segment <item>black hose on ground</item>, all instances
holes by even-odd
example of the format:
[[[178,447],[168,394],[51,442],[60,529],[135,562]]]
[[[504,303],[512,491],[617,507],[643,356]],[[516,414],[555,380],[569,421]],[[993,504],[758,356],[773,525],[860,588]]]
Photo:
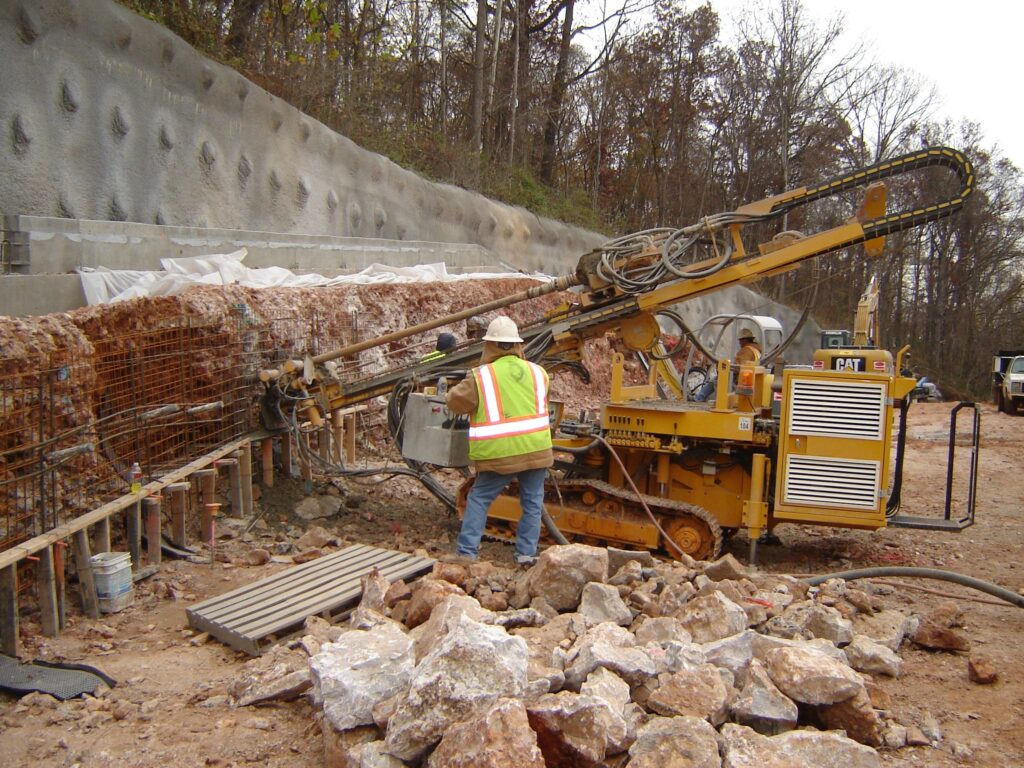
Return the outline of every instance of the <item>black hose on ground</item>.
[[[885,566],[846,571],[811,577],[803,580],[811,586],[817,586],[830,579],[837,578],[849,581],[859,579],[891,576],[896,577],[911,577],[941,580],[959,584],[991,595],[1019,607],[1024,608],[1024,597],[996,584],[955,572],[932,568],[912,567]]]
[[[542,519],[548,531],[557,544],[562,545],[566,545],[570,543],[566,537],[561,532],[557,525],[551,517],[546,508],[542,506]]]

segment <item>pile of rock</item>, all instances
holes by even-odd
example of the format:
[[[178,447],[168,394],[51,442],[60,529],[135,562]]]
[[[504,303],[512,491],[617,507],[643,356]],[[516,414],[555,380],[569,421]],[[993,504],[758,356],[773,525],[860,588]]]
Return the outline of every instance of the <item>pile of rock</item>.
[[[899,644],[915,627],[911,618],[895,611],[878,611],[874,596],[836,579],[815,590],[788,576],[750,574],[729,555],[715,563],[657,563],[647,555],[570,544],[548,548],[529,571],[510,571],[488,563],[438,563],[432,575],[410,586],[374,575],[365,579],[363,599],[345,627],[322,627],[300,643],[309,656],[313,700],[321,709],[329,765],[339,768],[506,766],[756,767],[843,765],[847,768],[880,765],[875,746],[904,746],[909,728],[892,720],[871,675],[900,675]]]

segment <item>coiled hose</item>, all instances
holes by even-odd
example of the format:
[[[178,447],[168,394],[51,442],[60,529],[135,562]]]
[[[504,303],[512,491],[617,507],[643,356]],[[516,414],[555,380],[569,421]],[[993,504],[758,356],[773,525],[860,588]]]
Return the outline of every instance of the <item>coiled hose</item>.
[[[882,566],[845,571],[811,577],[803,580],[811,586],[817,586],[830,579],[837,578],[849,581],[859,579],[881,577],[904,577],[925,578],[952,582],[993,596],[1024,609],[1024,597],[996,584],[955,572],[931,568],[896,566]]]

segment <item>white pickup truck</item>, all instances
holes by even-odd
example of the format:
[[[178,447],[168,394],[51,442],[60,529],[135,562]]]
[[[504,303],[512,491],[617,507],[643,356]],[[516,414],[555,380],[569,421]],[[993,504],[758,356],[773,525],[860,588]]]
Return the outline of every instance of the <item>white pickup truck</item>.
[[[994,358],[993,371],[993,398],[1000,410],[1009,414],[1024,414],[1024,350],[999,351]]]

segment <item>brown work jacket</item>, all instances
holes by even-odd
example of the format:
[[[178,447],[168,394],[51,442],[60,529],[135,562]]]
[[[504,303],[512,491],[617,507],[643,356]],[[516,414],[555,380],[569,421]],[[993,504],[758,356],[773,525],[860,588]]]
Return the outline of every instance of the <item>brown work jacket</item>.
[[[757,365],[760,360],[762,352],[760,346],[755,342],[741,347],[736,353],[734,362],[738,365],[745,363],[750,363]]]
[[[527,470],[551,467],[554,463],[552,449],[547,448],[540,450],[512,456],[474,462],[476,472],[488,471],[503,474],[515,474]],[[475,375],[470,374],[461,382],[448,391],[446,397],[447,408],[453,413],[470,415],[476,412],[479,405],[479,393]],[[518,343],[510,350],[504,350],[494,343],[486,341],[479,365],[487,365],[499,358],[511,354],[523,358],[522,347]]]

